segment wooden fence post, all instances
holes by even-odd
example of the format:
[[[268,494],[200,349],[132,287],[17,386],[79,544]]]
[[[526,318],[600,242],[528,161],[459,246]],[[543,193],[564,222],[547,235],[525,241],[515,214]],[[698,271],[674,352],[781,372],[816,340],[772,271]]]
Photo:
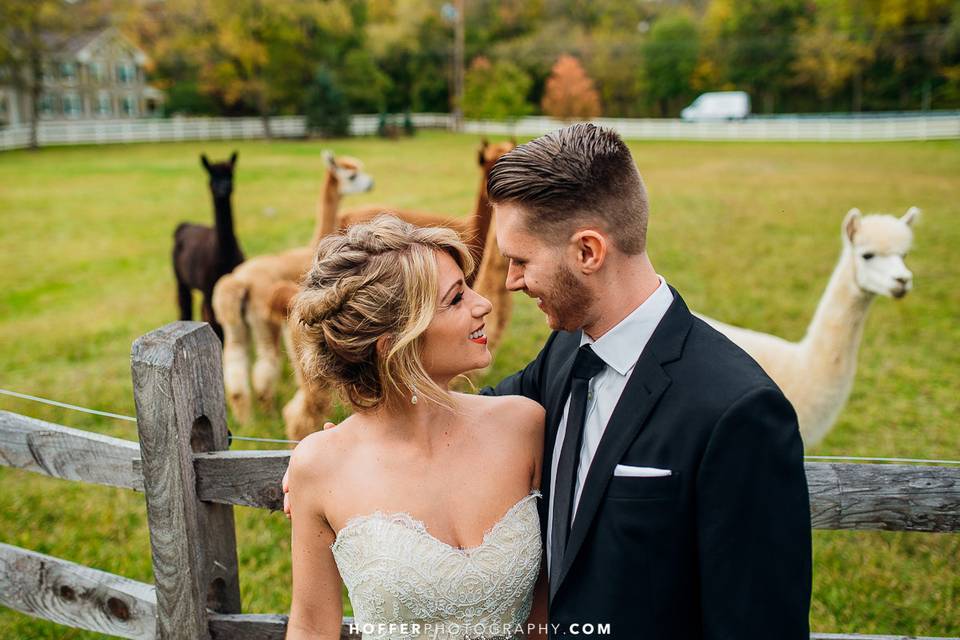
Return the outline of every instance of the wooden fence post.
[[[132,372],[157,601],[157,636],[162,639],[183,638],[209,638],[207,609],[221,613],[240,613],[240,598],[234,522],[232,506],[199,501],[197,496],[193,454],[229,448],[219,341],[208,324],[197,322],[174,322],[137,339],[132,347]]]

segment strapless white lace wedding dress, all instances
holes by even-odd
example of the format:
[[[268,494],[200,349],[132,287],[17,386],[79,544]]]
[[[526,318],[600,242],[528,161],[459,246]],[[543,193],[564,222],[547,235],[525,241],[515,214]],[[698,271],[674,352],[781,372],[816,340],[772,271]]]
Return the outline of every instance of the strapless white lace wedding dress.
[[[532,604],[532,593],[541,565],[541,541],[536,499],[541,494],[534,490],[510,508],[483,537],[482,544],[462,550],[439,540],[429,533],[422,522],[404,513],[376,513],[352,517],[338,533],[331,549],[353,605],[355,622],[364,639],[403,640],[434,638],[438,640],[515,638],[526,623]]]

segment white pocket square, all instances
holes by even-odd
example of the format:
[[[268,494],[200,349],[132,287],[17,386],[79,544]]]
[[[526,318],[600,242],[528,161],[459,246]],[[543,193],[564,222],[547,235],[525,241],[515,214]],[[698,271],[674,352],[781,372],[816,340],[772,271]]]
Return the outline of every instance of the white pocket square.
[[[614,476],[639,477],[657,477],[672,476],[672,471],[668,469],[662,469],[653,467],[635,466],[617,464],[614,471]]]

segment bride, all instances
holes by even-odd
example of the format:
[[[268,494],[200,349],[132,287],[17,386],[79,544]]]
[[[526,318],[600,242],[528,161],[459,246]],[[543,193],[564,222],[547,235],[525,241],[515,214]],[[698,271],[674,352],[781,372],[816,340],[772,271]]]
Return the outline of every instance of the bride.
[[[336,428],[309,435],[293,452],[288,470],[292,521],[292,601],[286,638],[341,638],[343,584],[347,585],[357,628],[365,639],[452,638],[514,638],[546,626],[546,578],[543,571],[538,506],[544,415],[541,405],[520,396],[487,397],[455,393],[447,387],[458,374],[488,366],[491,360],[482,328],[491,303],[464,284],[474,266],[468,250],[451,229],[417,227],[385,214],[373,221],[325,238],[291,310],[294,343],[304,376],[336,385],[355,411]]]

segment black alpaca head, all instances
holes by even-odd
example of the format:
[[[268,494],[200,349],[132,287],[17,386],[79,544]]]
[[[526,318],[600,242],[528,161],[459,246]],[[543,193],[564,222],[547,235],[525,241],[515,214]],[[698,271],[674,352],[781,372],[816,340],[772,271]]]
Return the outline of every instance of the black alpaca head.
[[[228,198],[232,192],[233,186],[233,176],[238,154],[235,150],[228,161],[213,163],[210,162],[205,154],[201,154],[201,161],[210,178],[210,188],[215,198]]]

